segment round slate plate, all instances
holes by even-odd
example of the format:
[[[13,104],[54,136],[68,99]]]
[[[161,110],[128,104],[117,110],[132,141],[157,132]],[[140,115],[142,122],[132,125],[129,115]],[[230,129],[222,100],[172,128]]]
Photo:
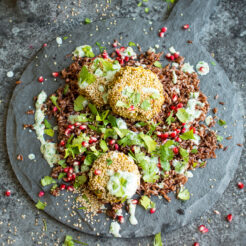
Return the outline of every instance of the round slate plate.
[[[167,51],[167,47],[174,46],[189,63],[194,65],[201,60],[207,61],[210,65],[210,74],[201,77],[201,89],[208,97],[211,108],[218,106],[218,101],[213,99],[217,93],[225,104],[225,111],[221,105],[218,116],[227,122],[227,128],[216,126],[219,135],[225,136],[232,135],[232,140],[224,143],[229,146],[227,151],[217,151],[217,159],[209,160],[205,169],[199,169],[194,172],[194,177],[189,180],[186,186],[192,194],[191,199],[185,202],[175,199],[171,193],[172,202],[168,204],[164,199],[152,198],[156,203],[157,209],[156,213],[151,215],[138,206],[135,214],[140,224],[133,226],[127,221],[122,225],[121,234],[123,238],[129,238],[153,235],[161,230],[166,232],[187,224],[193,218],[200,215],[217,201],[226,188],[238,164],[242,149],[235,144],[243,142],[243,124],[242,120],[243,110],[240,106],[240,94],[232,85],[219,65],[212,66],[210,62],[215,62],[208,53],[201,46],[195,38],[195,26],[189,31],[182,31],[180,23],[176,18],[181,14],[178,10],[182,7],[182,3],[172,14],[171,18],[165,24],[168,28],[168,34],[162,39],[157,36],[158,30],[163,24],[157,23],[152,25],[153,29],[151,32],[149,22],[141,19],[132,20],[120,18],[120,19],[95,22],[89,25],[81,26],[69,35],[60,47],[57,44],[55,39],[46,47],[41,49],[27,67],[20,79],[23,83],[17,86],[13,93],[9,108],[7,120],[7,143],[9,158],[15,174],[26,191],[36,203],[38,199],[37,194],[43,188],[39,182],[42,177],[50,174],[51,169],[40,153],[40,142],[36,139],[35,132],[23,129],[23,124],[34,123],[34,116],[25,114],[30,108],[34,109],[33,99],[42,89],[49,95],[65,82],[60,79],[55,80],[50,74],[55,71],[59,71],[71,63],[71,57],[66,57],[79,45],[90,44],[97,50],[94,42],[105,42],[104,46],[116,39],[120,41],[126,47],[129,41],[139,43],[144,51],[157,44],[161,47],[158,49]],[[76,196],[66,192],[62,193],[62,196],[56,198],[50,195],[48,191],[50,187],[45,187],[46,193],[41,200],[47,202],[46,213],[63,223],[78,230],[94,235],[98,233],[102,236],[112,236],[109,232],[110,220],[106,220],[105,214],[98,215],[97,220],[93,225],[88,222],[82,210],[77,210],[75,215],[71,215],[71,209],[68,209]],[[16,157],[20,152],[24,157],[24,161],[17,161]],[[34,153],[36,157],[35,161],[27,159],[30,153]],[[44,83],[38,83],[38,78],[41,74],[45,79]],[[187,40],[193,40],[193,44],[187,44]],[[179,208],[183,210],[184,214],[178,213]]]

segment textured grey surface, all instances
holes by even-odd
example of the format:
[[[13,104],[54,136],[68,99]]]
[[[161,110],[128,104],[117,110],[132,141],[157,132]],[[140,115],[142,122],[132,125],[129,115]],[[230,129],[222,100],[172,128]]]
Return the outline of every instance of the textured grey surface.
[[[63,23],[67,14],[71,13],[73,7],[77,10],[76,3],[66,8],[62,7],[57,10],[57,4],[51,1],[47,4],[38,5],[33,1],[18,2],[18,18],[13,15],[13,10],[4,8],[4,2],[0,6],[1,11],[3,17],[1,23],[1,68],[0,72],[1,80],[1,103],[2,125],[6,115],[7,104],[14,86],[14,81],[18,79],[28,61],[47,39],[52,39],[52,33],[64,31],[76,26],[78,19],[82,20],[89,15],[85,13],[86,9],[90,15],[97,18],[93,3],[87,6],[83,1],[84,9],[79,17],[74,15],[74,23],[69,18]],[[6,244],[8,239],[15,240],[14,245],[34,245],[43,244],[52,245],[62,240],[65,234],[72,234],[75,238],[80,235],[81,241],[86,241],[91,245],[117,245],[138,244],[147,245],[148,242],[152,242],[152,238],[147,238],[132,240],[101,239],[76,232],[58,223],[43,213],[38,213],[30,200],[19,184],[10,168],[6,153],[4,134],[2,134],[1,143],[1,188],[3,193],[6,188],[13,190],[12,198],[6,198],[2,195],[0,200],[1,212],[0,240]],[[245,181],[244,175],[245,171],[244,162],[241,157],[241,165],[234,179],[220,201],[213,207],[221,212],[221,216],[215,215],[210,211],[201,218],[181,229],[162,236],[167,245],[191,245],[194,241],[198,241],[203,245],[245,245],[245,216],[244,212],[245,206],[245,193],[236,188],[236,181]],[[215,57],[226,71],[231,81],[243,90],[244,89],[245,65],[241,62],[246,54],[245,41],[246,34],[245,29],[245,1],[229,2],[220,2],[213,17],[206,24],[202,24],[204,31],[200,39],[210,52],[215,52]],[[139,15],[148,16],[143,13],[143,8],[130,7],[131,1],[124,1],[124,4],[112,2],[112,10],[114,5],[122,5],[122,7],[113,13],[120,16],[130,12],[133,17]],[[149,17],[161,20],[166,10],[158,7],[165,4],[161,1],[155,1],[152,8],[152,2],[146,3],[150,8]],[[210,230],[209,234],[201,235],[197,230],[197,226],[202,223],[206,224]],[[229,212],[236,216],[231,224],[227,223],[224,218]],[[47,219],[48,231],[42,234],[42,218]],[[11,70],[15,72],[15,79],[10,79],[6,77],[6,72]],[[153,7],[157,7],[159,11],[155,11]],[[57,22],[53,22],[57,15]],[[212,186],[214,181],[209,181]],[[39,225],[34,226],[35,222]],[[45,6],[44,10],[41,5]]]

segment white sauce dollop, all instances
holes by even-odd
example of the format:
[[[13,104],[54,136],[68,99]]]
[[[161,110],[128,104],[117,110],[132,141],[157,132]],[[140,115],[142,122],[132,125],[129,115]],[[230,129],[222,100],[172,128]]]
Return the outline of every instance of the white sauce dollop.
[[[71,53],[76,57],[83,57],[85,56],[85,52],[84,52],[83,48],[88,48],[89,50],[89,51],[93,52],[92,47],[89,45],[82,45],[84,46],[80,46],[76,47],[76,49]]]
[[[137,56],[132,47],[127,47],[124,51],[120,51],[120,54],[123,60],[125,57],[133,57],[131,58],[136,59]]]
[[[121,237],[120,233],[119,232],[121,228],[119,223],[114,221],[112,222],[111,223],[109,232],[114,236],[117,237]]]
[[[135,216],[136,204],[134,204],[132,203],[132,199],[128,199],[127,202],[129,206],[129,211],[130,215],[129,220],[132,225],[134,225],[138,224],[138,222]]]
[[[61,37],[57,37],[56,40],[57,44],[60,45],[63,43],[62,38]]]
[[[209,72],[209,67],[208,63],[204,61],[200,61],[196,66],[196,69],[198,74],[203,76],[204,75],[208,74]]]
[[[181,71],[191,73],[195,72],[193,67],[194,66],[190,65],[190,63],[184,63],[181,69]]]
[[[8,71],[7,73],[7,77],[11,78],[11,77],[15,76],[14,75],[13,71]]]
[[[28,157],[30,160],[34,160],[35,158],[35,154],[31,153],[28,155]]]

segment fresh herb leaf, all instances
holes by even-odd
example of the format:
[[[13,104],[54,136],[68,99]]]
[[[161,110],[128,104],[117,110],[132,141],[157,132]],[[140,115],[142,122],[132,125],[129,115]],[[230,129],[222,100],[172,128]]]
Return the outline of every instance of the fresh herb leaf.
[[[155,61],[154,64],[155,67],[162,68],[162,64],[158,61]]]
[[[47,205],[47,204],[45,201],[44,203],[39,200],[38,201],[36,205],[35,204],[36,208],[37,208],[41,210],[44,210]]]
[[[63,39],[63,40],[67,40],[68,38],[68,36],[64,36]]]
[[[169,148],[174,144],[174,141],[173,140],[169,140],[163,145],[161,145],[160,150],[160,156],[161,164],[168,161],[172,160],[174,156],[173,150]],[[168,164],[164,164],[162,165],[166,165]]]
[[[75,180],[74,187],[75,189],[79,188],[87,181],[87,177],[84,175],[80,175],[82,176],[77,176]]]
[[[194,148],[191,150],[192,155],[193,154],[199,153],[198,152],[198,150]]]
[[[81,87],[83,83],[91,84],[92,83],[96,81],[96,76],[93,74],[89,73],[89,72],[86,66],[83,66],[81,70],[78,75],[78,82]]]
[[[81,245],[88,245],[88,244],[77,240],[73,239],[74,242]]]
[[[141,108],[146,111],[151,109],[151,104],[149,100],[144,100],[141,105]]]
[[[79,210],[83,210],[88,209],[84,206],[78,208]]]
[[[95,56],[95,54],[94,54],[91,46],[89,45],[85,45],[87,46],[82,47],[82,49],[86,57],[90,57],[91,58]]]
[[[91,23],[91,19],[87,18],[85,18],[84,22],[85,20],[85,24],[90,24]]]
[[[86,98],[82,97],[84,96],[79,95],[74,101],[74,110],[78,112],[79,111],[80,111],[84,109],[84,104],[86,100],[87,102]]]
[[[66,84],[64,87],[63,95],[64,94],[65,96],[68,92],[69,88],[69,84]]]
[[[106,50],[106,47],[102,46],[101,45],[99,42],[94,43],[98,46],[101,53],[105,50]]]
[[[109,149],[108,148],[107,144],[105,140],[101,140],[100,142],[100,146],[104,153],[105,152]]]
[[[66,173],[61,172],[60,174],[59,172],[58,179],[59,180],[66,176]]]
[[[147,6],[145,9],[145,13],[149,13],[149,8]]]
[[[220,142],[223,140],[223,137],[218,135],[215,137],[217,137],[217,141]]]
[[[84,161],[84,165],[89,166],[97,159],[97,157],[93,152],[89,152],[86,157]]]
[[[55,96],[51,96],[50,99],[52,102],[58,109],[60,112],[60,107],[58,106],[57,101],[58,98]]]
[[[43,219],[44,229],[46,232],[47,230],[47,223],[45,219]]]
[[[52,129],[52,125],[49,123],[47,119],[44,119],[44,124],[46,129]]]
[[[156,149],[156,147],[157,143],[149,136],[142,133],[140,133],[139,136],[144,142],[147,147],[149,153],[150,153]]]
[[[62,168],[64,168],[68,165],[66,165],[66,161],[64,160],[59,160],[58,163]]]
[[[170,127],[171,123],[175,121],[175,118],[173,116],[173,111],[171,111],[171,112],[167,119],[166,120],[166,121]]]
[[[54,135],[54,130],[52,129],[45,129],[44,132],[45,134],[51,137],[55,136]]]
[[[183,140],[186,140],[195,139],[194,135],[193,130],[189,130],[191,131],[188,131],[184,133],[181,135],[180,134],[180,138]]]
[[[213,61],[210,63],[214,66],[216,66],[216,63]]]
[[[89,104],[88,106],[92,114],[96,116],[99,115],[99,114],[95,105],[90,103]]]
[[[176,115],[180,121],[180,122],[185,123],[188,121],[189,117],[189,112],[188,114],[184,108],[180,108],[179,110],[178,108],[178,111]]]
[[[112,164],[112,160],[111,159],[107,159],[106,161],[108,166]]]
[[[141,7],[142,6],[142,2],[140,2],[136,5],[139,7]]]
[[[53,178],[49,176],[45,176],[45,177],[41,179],[41,185],[44,186],[45,186],[56,183],[56,182]]]
[[[146,210],[150,208],[155,208],[155,203],[151,201],[149,197],[144,195],[144,197],[143,195],[139,201],[141,206],[143,206]]]
[[[161,236],[161,232],[159,232],[159,233],[155,235],[154,241],[154,245],[152,246],[162,246],[163,245],[162,242]]]
[[[190,194],[187,188],[186,190],[184,187],[182,187],[179,192],[177,198],[178,196],[178,199],[185,201],[190,199]]]
[[[188,151],[180,147],[179,150],[179,152],[185,162],[188,162],[189,160],[189,155]]]
[[[225,121],[221,119],[220,120],[219,118],[218,123],[220,126],[226,125],[226,121]]]
[[[133,42],[129,42],[128,45],[131,46],[135,46],[137,45]]]
[[[81,122],[82,123],[87,122],[92,120],[88,119],[86,114],[81,114],[79,115],[69,115],[68,120],[69,122],[73,124],[77,122]]]
[[[117,127],[117,124],[116,117],[112,115],[108,115],[108,117],[107,118],[112,127]]]

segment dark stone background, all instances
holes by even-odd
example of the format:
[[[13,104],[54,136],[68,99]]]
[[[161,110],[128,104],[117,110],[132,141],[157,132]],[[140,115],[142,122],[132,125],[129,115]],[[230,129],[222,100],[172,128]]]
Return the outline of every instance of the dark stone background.
[[[5,135],[5,121],[8,104],[15,84],[28,62],[42,45],[44,43],[61,34],[65,34],[82,23],[85,17],[97,20],[102,17],[123,16],[140,16],[153,21],[161,21],[168,14],[167,6],[164,0],[150,0],[141,7],[137,7],[137,1],[121,0],[112,0],[110,4],[105,1],[88,0],[64,1],[53,0],[47,1],[27,0],[19,1],[1,0],[0,5],[0,107],[0,121],[2,132],[0,138],[0,245],[6,245],[10,244],[19,246],[34,245],[60,245],[67,233],[75,238],[92,245],[151,245],[153,238],[146,238],[127,240],[98,238],[79,233],[59,223],[42,212],[37,211],[33,203],[19,184],[10,166],[6,152]],[[161,236],[166,245],[170,246],[185,245],[191,245],[197,240],[201,246],[227,245],[246,246],[246,200],[245,191],[237,188],[237,182],[241,181],[246,184],[245,174],[246,170],[244,158],[245,154],[243,154],[236,174],[222,198],[205,214],[201,218],[197,218],[193,223],[178,230]],[[216,59],[224,69],[232,82],[245,94],[246,64],[246,0],[225,0],[220,2],[214,8],[214,12],[211,17],[203,27],[203,32],[200,36],[200,41],[210,53],[214,53]],[[205,224],[211,230],[203,236],[196,228],[201,224]],[[225,217],[229,212],[235,216],[231,223],[226,222]],[[8,188],[13,192],[10,198],[5,197],[3,192]],[[8,71],[14,71],[14,77],[9,79],[6,75]],[[47,223],[47,233],[43,228],[43,218]],[[150,11],[147,15],[144,11],[144,7],[149,7]],[[220,211],[220,215],[214,214],[213,209]]]

